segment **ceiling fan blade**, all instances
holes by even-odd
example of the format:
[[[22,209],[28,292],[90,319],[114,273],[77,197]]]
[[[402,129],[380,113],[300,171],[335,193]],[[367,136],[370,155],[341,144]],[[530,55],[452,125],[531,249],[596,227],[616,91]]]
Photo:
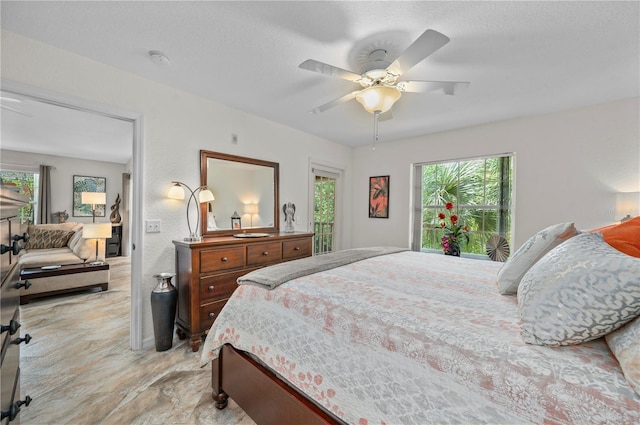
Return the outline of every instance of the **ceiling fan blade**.
[[[5,102],[5,101],[9,102],[13,102],[19,103],[23,102],[19,99],[14,98],[5,96],[0,96],[0,101]]]
[[[404,81],[397,84],[401,91],[406,92],[420,93],[433,92],[441,90],[447,95],[454,95],[466,90],[471,83],[467,82],[434,81]]]
[[[323,112],[333,107],[346,102],[354,98],[359,91],[353,91],[353,92],[324,104],[310,111],[315,114],[318,113]]]
[[[308,59],[300,64],[299,68],[343,79],[354,82],[358,82],[361,78],[361,75],[321,62],[312,59]]]
[[[0,108],[8,110],[19,114],[28,117],[34,117],[31,115],[18,110],[4,105],[0,105]]]
[[[421,61],[442,47],[451,40],[443,34],[433,30],[427,30],[410,45],[387,69],[391,73],[398,76],[404,73]]]

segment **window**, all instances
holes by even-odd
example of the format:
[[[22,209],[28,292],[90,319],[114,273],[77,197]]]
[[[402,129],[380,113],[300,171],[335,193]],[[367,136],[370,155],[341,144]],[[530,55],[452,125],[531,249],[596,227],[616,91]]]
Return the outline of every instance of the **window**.
[[[0,177],[3,183],[13,183],[18,189],[19,187],[21,193],[29,197],[30,201],[29,203],[24,205],[18,212],[18,216],[21,224],[31,224],[35,223],[35,219],[37,206],[37,198],[39,182],[39,173],[31,171],[18,171],[0,170]]]
[[[461,222],[469,228],[470,242],[461,247],[461,252],[486,255],[486,240],[494,235],[500,235],[511,241],[511,225],[513,172],[512,155],[500,156],[448,162],[416,164],[414,169],[416,181],[415,188],[416,210],[413,234],[414,250],[441,250],[440,242],[442,235],[438,213],[444,211],[444,205],[448,202],[452,202]]]

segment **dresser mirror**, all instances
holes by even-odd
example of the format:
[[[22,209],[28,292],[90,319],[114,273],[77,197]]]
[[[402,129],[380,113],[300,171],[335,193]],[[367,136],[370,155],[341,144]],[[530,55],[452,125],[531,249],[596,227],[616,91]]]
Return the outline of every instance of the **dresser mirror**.
[[[202,217],[203,236],[220,236],[244,233],[279,232],[279,163],[203,150],[201,150],[201,184],[207,186],[214,195],[214,201],[201,205]]]

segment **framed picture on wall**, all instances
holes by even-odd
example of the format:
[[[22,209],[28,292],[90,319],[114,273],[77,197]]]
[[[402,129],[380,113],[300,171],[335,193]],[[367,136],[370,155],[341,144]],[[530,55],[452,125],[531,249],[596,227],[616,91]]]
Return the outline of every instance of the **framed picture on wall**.
[[[73,175],[73,217],[93,217],[92,205],[88,204],[82,204],[81,199],[81,192],[97,192],[106,193],[106,178],[102,177],[96,177]],[[96,205],[96,217],[105,217],[106,204]]]
[[[390,176],[375,176],[369,178],[369,218],[389,218],[389,186]]]

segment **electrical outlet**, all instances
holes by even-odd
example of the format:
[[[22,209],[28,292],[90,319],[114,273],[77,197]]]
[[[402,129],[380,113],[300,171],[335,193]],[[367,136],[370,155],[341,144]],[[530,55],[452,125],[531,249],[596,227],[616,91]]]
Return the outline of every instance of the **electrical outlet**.
[[[146,220],[145,225],[145,229],[146,233],[157,233],[161,232],[161,220]]]

